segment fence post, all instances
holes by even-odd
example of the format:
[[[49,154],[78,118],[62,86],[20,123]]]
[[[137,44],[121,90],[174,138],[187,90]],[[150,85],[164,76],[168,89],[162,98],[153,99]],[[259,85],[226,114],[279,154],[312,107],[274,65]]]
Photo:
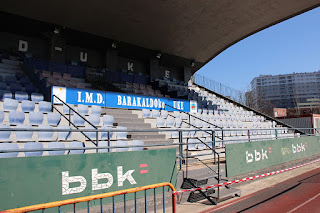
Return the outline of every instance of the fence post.
[[[182,155],[183,150],[182,145],[182,132],[183,131],[179,130],[179,166],[181,171],[182,167],[182,161],[183,153]]]
[[[215,130],[212,130],[212,147],[214,151],[213,150],[214,156],[214,164],[216,164],[216,151],[215,153],[216,149],[215,136]]]
[[[110,130],[108,130],[108,145],[109,149],[108,147],[108,152],[111,152],[110,145]]]

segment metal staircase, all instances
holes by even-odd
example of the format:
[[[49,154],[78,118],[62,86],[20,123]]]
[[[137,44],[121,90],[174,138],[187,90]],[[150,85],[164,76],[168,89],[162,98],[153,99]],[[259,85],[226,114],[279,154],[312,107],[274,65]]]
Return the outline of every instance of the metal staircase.
[[[226,152],[223,150],[219,152],[216,149],[215,142],[215,138],[220,138],[223,142],[223,133],[221,137],[215,135],[214,131],[210,131],[202,130],[212,136],[212,148],[199,137],[193,137],[213,152],[207,163],[204,160],[200,159],[202,155],[191,155],[189,151],[189,137],[187,140],[186,146],[185,153],[182,157],[182,162],[185,166],[185,170],[183,176],[183,181],[180,189],[187,189],[202,188],[202,189],[190,192],[187,202],[195,202],[200,200],[207,199],[210,203],[215,204],[223,200],[237,196],[241,196],[241,191],[236,189],[231,188],[228,186],[213,188],[205,188],[204,186],[212,185],[221,183],[223,181],[228,181],[224,176],[220,169],[221,155]],[[189,171],[189,166],[190,159],[197,161],[204,165],[210,175],[205,175],[205,176],[197,174],[198,175],[190,174]],[[199,128],[190,123],[190,117],[195,117],[195,118],[207,123],[210,125],[220,129],[223,129],[209,122],[190,114],[191,113],[184,112],[166,104],[169,107],[179,111],[183,113],[188,114],[189,118],[189,122],[182,121],[192,127],[201,130],[201,128]],[[169,116],[176,117],[171,115]],[[180,151],[183,153],[183,150]]]

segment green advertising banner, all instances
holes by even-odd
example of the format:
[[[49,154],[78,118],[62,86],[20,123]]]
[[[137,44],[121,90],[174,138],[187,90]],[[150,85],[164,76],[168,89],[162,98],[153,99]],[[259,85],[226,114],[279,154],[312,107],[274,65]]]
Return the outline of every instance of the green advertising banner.
[[[72,155],[48,156],[17,158],[8,158],[0,159],[0,210],[3,210],[67,199],[92,195],[115,191],[163,182],[170,182],[174,184],[176,180],[176,149],[166,149],[164,150],[153,150],[110,153],[103,153]],[[99,200],[91,202],[91,205],[99,204]]]
[[[316,136],[308,136],[310,137],[305,137],[286,139],[241,143],[230,144],[226,144],[226,164],[227,176],[229,177],[261,169],[275,165],[310,156],[315,155],[320,153],[320,138]]]

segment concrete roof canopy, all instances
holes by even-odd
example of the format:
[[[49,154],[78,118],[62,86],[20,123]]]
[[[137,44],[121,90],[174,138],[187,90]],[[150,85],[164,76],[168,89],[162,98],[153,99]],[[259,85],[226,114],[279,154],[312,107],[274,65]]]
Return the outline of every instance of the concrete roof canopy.
[[[224,50],[235,43],[263,29],[287,19],[319,6],[320,0],[243,0],[239,1],[229,0],[183,0],[148,0],[132,1],[128,0],[118,1],[80,1],[72,0],[64,1],[60,0],[52,1],[35,0],[29,1],[11,0],[2,2],[0,6],[1,11],[55,24],[77,30],[128,43],[192,60],[205,64]]]

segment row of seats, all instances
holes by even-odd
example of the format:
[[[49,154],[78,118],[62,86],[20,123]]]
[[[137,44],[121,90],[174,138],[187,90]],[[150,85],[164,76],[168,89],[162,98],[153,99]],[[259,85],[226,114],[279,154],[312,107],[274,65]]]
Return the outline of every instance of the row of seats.
[[[27,124],[33,126],[37,126],[42,125],[45,123],[51,126],[55,126],[59,125],[61,119],[61,115],[59,113],[51,112],[32,112],[34,111],[29,112],[27,117],[25,112],[15,111],[12,111],[8,112],[8,124],[10,125]],[[4,122],[5,113],[4,111],[0,111],[0,123]]]
[[[160,90],[154,90],[151,85],[139,84],[135,83],[131,83],[125,82],[127,83],[123,85],[126,87],[124,87],[119,84],[115,84],[119,87],[121,87],[121,89],[126,91],[127,92],[132,93],[145,95],[150,96],[161,97],[165,97],[161,94]]]
[[[55,127],[48,125],[44,125],[33,127],[35,126],[20,124],[16,125],[15,128],[11,126],[0,124],[0,129],[5,129],[2,131],[0,131],[0,141],[4,142],[5,141],[12,141],[12,137],[17,141],[29,141],[33,140],[40,141],[64,141],[73,140],[73,136],[78,137],[80,133],[69,131],[72,127],[68,126],[59,125]],[[104,126],[99,129],[98,136],[96,131],[90,131],[95,129],[91,126],[86,126],[85,129],[82,129],[84,134],[92,140],[97,140],[97,135],[99,140],[127,140],[127,136],[128,132],[126,127],[118,126],[115,128]]]
[[[66,148],[66,144],[61,142],[52,142],[48,143],[47,149],[66,149],[64,150],[47,151],[49,155],[54,155],[77,154],[82,154],[86,152],[83,148],[85,148],[85,143],[78,141],[67,142],[68,146]],[[120,141],[115,141],[110,144],[110,148],[104,148],[98,149],[98,153],[115,152],[136,151],[140,151],[144,149],[144,142],[139,140],[132,140],[132,148],[129,148],[129,144],[128,141],[124,141],[118,140]],[[43,147],[43,143],[31,142],[26,142],[23,149],[21,149],[21,153],[23,153],[25,157],[36,156],[42,156],[46,148]],[[19,150],[19,145],[16,143],[0,143],[0,150]],[[19,152],[9,152],[5,153],[0,153],[0,158],[7,158],[18,157]],[[97,147],[108,147],[108,141],[100,141]],[[36,150],[38,151],[27,151],[28,150]]]
[[[24,112],[31,112],[35,110],[36,103],[37,103],[39,112],[48,112],[52,111],[52,106],[51,102],[44,101],[40,100],[43,99],[43,96],[39,96],[36,94],[32,99],[36,101],[22,100],[21,103],[21,111]],[[17,111],[19,105],[19,101],[14,99],[6,98],[3,101],[3,111]],[[40,102],[35,102],[38,101]]]
[[[46,86],[48,87],[53,85],[60,86],[68,87],[85,88],[90,88],[93,86],[89,83],[85,83],[85,79],[81,78],[77,78],[70,76],[72,75],[68,73],[50,72],[45,70],[39,71],[40,70],[35,70],[35,72],[40,74],[39,78],[40,80],[44,79],[46,82]]]
[[[12,93],[11,91],[1,90],[0,91],[0,100],[4,100],[6,98],[15,99],[19,101],[26,100],[31,100],[37,102],[44,100],[43,94],[35,92],[30,93],[26,92],[18,92]]]

